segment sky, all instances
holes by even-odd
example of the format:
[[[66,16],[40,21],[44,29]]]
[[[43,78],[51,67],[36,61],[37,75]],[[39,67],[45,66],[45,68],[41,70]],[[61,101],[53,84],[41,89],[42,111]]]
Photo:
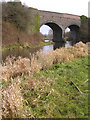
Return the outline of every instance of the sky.
[[[89,0],[21,0],[22,2],[31,7],[34,7],[40,10],[44,10],[56,12],[66,13],[78,15],[83,15],[83,14],[87,16],[88,16],[88,4]]]
[[[21,2],[30,7],[32,7],[36,8],[40,10],[52,11],[55,12],[66,13],[78,15],[84,15],[88,16],[88,3],[90,0],[20,0],[21,1]],[[3,0],[6,1],[14,1],[14,0]],[[15,1],[19,1],[19,0],[16,0]]]
[[[77,15],[84,15],[88,16],[89,15],[90,17],[90,12],[88,15],[88,11],[89,9],[90,10],[89,8],[88,10],[88,2],[90,1],[90,0],[20,0],[21,2],[29,7],[38,8],[36,9],[42,10],[55,12],[66,13]],[[14,1],[12,0],[4,0],[7,1]],[[17,1],[19,0],[15,0]]]
[[[88,17],[90,17],[90,2],[89,0],[88,7]]]
[[[78,15],[84,15],[88,16],[88,4],[89,0],[21,0],[22,2],[23,3],[28,6],[31,7],[38,8],[36,9],[42,10],[51,11],[55,12],[66,13]],[[44,34],[48,34],[48,33],[50,29],[48,26],[43,25],[40,29],[40,32]],[[67,29],[66,31],[68,31]]]

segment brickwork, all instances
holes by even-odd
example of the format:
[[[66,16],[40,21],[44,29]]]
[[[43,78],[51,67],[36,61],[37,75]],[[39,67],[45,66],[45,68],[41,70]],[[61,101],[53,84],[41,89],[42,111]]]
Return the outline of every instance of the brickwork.
[[[59,37],[59,31],[61,31],[62,29],[62,38],[60,38],[61,41],[64,35],[64,32],[66,28],[72,25],[76,25],[76,26],[80,27],[80,16],[69,14],[63,13],[59,13],[55,12],[45,11],[34,9],[33,8],[32,15],[33,15],[38,12],[40,16],[40,23],[41,25],[46,24],[50,27],[51,25],[53,30],[54,30],[55,34],[56,34],[56,32],[57,32]],[[54,26],[57,25],[57,28],[59,26],[61,30],[58,29],[58,31],[56,31],[55,31],[56,27]],[[54,38],[55,42],[57,38],[56,39],[54,35]]]

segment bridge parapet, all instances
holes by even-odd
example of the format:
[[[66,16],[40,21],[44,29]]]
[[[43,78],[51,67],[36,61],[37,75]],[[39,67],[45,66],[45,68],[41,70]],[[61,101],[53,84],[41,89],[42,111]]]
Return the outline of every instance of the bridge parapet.
[[[71,14],[64,13],[60,13],[56,12],[46,11],[35,9],[33,9],[32,14],[33,15],[38,12],[40,16],[41,22],[42,25],[45,21],[54,21],[58,23],[62,26],[63,26],[63,28],[67,27],[72,24],[78,25],[80,28],[80,16]]]

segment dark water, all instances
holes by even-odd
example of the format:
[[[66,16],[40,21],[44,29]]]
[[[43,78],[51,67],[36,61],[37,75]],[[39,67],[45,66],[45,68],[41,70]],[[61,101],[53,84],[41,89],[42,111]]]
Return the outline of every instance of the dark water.
[[[46,51],[46,52],[51,50],[55,50],[57,48],[64,47],[68,48],[67,47],[72,45],[71,41],[68,41],[65,43],[60,44],[62,43],[56,43],[49,45],[38,48],[31,48],[33,49],[27,48],[22,48],[22,47],[11,49],[6,50],[2,51],[2,60],[5,60],[7,56],[14,56],[19,57],[17,56],[28,57],[29,58],[31,54],[32,54],[40,50],[45,51]],[[45,40],[45,42],[48,42],[48,40]]]

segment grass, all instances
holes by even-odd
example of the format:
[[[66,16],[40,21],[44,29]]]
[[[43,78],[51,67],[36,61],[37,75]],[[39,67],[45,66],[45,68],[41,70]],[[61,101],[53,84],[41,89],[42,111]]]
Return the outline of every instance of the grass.
[[[14,57],[7,57],[7,59],[3,62],[2,63],[2,67],[0,68],[0,72],[2,72],[2,77],[1,75],[2,80],[3,100],[3,117],[7,118],[8,117],[12,117],[12,118],[16,117],[21,118],[21,117],[40,118],[87,118],[88,116],[88,82],[84,82],[88,80],[88,50],[87,45],[81,42],[76,44],[76,45],[72,47],[56,49],[55,51],[50,51],[46,53],[40,51],[29,57],[32,59],[18,57],[17,59]],[[80,90],[77,89],[78,86]]]
[[[21,49],[28,48],[26,49],[38,48],[46,45],[50,45],[52,43],[50,42],[40,42],[39,44],[31,45],[29,45],[25,46],[20,44],[16,45],[12,45],[6,46],[2,48],[3,52],[5,50],[11,49],[12,51],[12,49],[23,48]]]
[[[6,50],[11,49],[11,50],[16,48],[17,50],[18,47],[23,48],[25,47],[22,45],[8,45],[10,46],[6,46],[2,48],[2,50]]]
[[[21,91],[22,98],[21,99],[23,98],[23,105],[24,107],[20,110],[27,110],[26,114],[24,115],[25,117],[44,118],[87,118],[88,116],[88,82],[84,83],[88,78],[88,57],[86,56],[87,57],[77,58],[72,61],[63,63],[61,64],[56,64],[49,68],[41,72],[34,74],[33,76],[23,75],[19,78],[20,84],[19,83],[20,90],[17,86],[16,88],[17,85],[15,84],[16,89],[19,91]],[[4,88],[6,88],[11,85],[12,85],[10,80],[6,83],[4,82],[2,83]],[[71,84],[71,81],[73,81],[79,88],[82,92],[82,94],[77,90],[73,84]],[[13,81],[17,83],[18,83],[17,79],[16,77]],[[19,117],[22,116],[19,111]]]
[[[48,84],[50,85],[44,86],[44,83],[42,83],[42,92],[40,88],[37,90],[32,90],[32,92],[31,92],[28,90],[26,90],[25,98],[29,103],[26,105],[32,109],[32,114],[33,112],[34,117],[38,117],[57,118],[87,118],[88,116],[88,83],[84,83],[88,78],[88,57],[84,57],[82,58],[78,58],[70,62],[59,64],[54,65],[48,69],[42,72],[38,73],[33,76],[36,78],[33,78],[37,80],[41,78],[43,78],[45,82],[47,79],[52,82]],[[82,94],[77,90],[73,84],[71,84],[71,81],[73,81],[79,88],[82,92]],[[38,98],[36,101],[35,102],[35,98]],[[39,96],[40,96],[39,99],[38,96]],[[24,82],[25,84],[25,81]]]
[[[40,43],[35,45],[27,46],[25,47],[32,48],[36,48],[41,47],[46,45],[50,45],[52,43],[50,42],[42,42]]]

